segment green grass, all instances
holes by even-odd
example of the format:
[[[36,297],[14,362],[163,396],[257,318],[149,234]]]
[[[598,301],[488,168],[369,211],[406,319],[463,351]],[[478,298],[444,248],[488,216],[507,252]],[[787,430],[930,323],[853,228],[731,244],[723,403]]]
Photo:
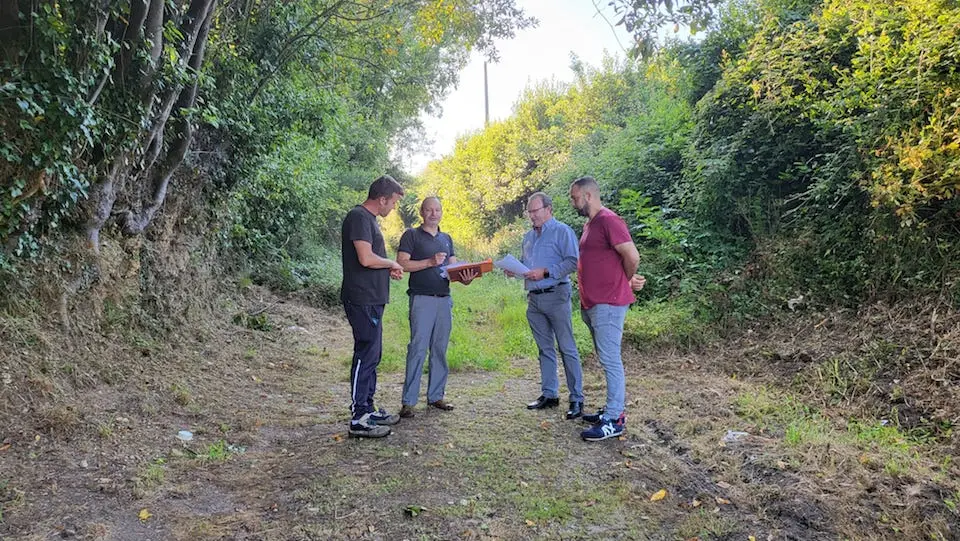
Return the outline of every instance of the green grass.
[[[527,300],[521,283],[495,272],[486,275],[467,286],[456,283],[450,287],[454,302],[453,325],[447,356],[451,370],[477,369],[482,370],[501,370],[507,368],[512,358],[536,358],[537,350],[526,319]],[[391,300],[384,313],[384,347],[380,370],[389,371],[400,371],[404,369],[409,334],[407,280],[392,282]],[[592,343],[588,332],[577,311],[573,315],[574,333],[582,356],[592,350]]]
[[[521,281],[507,278],[495,270],[467,286],[455,283],[450,286],[454,302],[453,325],[447,356],[451,370],[503,370],[513,358],[537,358],[537,349],[526,319],[527,300]],[[704,341],[703,322],[694,309],[687,305],[672,303],[649,303],[629,310],[624,325],[624,340],[640,346],[674,343],[692,344]],[[403,371],[409,337],[407,277],[391,283],[391,301],[384,312],[384,348],[379,369],[386,372]],[[592,340],[580,314],[576,296],[573,301],[573,318],[574,334],[581,357],[593,352]],[[349,365],[350,359],[345,358],[344,363]]]
[[[919,454],[924,450],[924,443],[894,424],[882,420],[860,419],[849,419],[844,422],[836,422],[804,404],[792,395],[760,387],[751,392],[738,395],[734,401],[735,410],[739,416],[754,423],[761,429],[775,433],[782,430],[784,443],[787,447],[801,450],[812,449],[845,448],[857,456],[862,464],[876,466],[890,476],[900,476],[908,473],[917,466]]]
[[[705,332],[708,328],[705,320],[690,303],[678,302],[650,302],[628,311],[624,325],[624,339],[637,346],[680,345],[689,346],[705,342],[709,337]]]

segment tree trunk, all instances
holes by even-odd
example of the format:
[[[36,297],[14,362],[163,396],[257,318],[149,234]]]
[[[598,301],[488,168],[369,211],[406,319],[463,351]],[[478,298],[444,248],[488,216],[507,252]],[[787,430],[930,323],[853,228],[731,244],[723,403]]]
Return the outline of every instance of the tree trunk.
[[[136,235],[143,231],[163,204],[172,176],[183,160],[192,140],[193,128],[188,118],[177,118],[174,140],[163,159],[159,160],[164,151],[164,132],[172,115],[179,117],[179,110],[195,106],[199,72],[203,62],[205,47],[217,0],[192,0],[180,24],[182,40],[178,47],[181,62],[190,70],[193,81],[185,86],[169,84],[160,96],[159,105],[155,106],[157,82],[163,47],[164,0],[133,0],[130,22],[122,32],[125,47],[116,67],[121,79],[137,88],[148,129],[139,135],[140,143],[133,151],[118,149],[105,161],[110,164],[101,180],[91,190],[86,206],[88,217],[85,229],[88,243],[96,251],[100,231],[112,214],[118,216],[123,234]],[[149,47],[150,64],[140,71],[133,68],[136,51],[144,46]],[[117,211],[113,208],[121,200],[126,208]],[[134,177],[146,180],[137,181]]]
[[[204,0],[199,2],[195,1],[191,9],[201,3],[206,4],[204,16],[197,26],[190,43],[192,47],[187,65],[193,76],[193,83],[181,90],[172,108],[177,112],[177,116],[174,141],[162,162],[156,166],[151,162],[147,171],[151,180],[149,184],[152,189],[146,201],[134,201],[134,204],[140,206],[139,210],[128,209],[122,212],[122,233],[131,236],[141,234],[162,206],[166,196],[171,178],[184,159],[192,141],[193,127],[190,119],[180,115],[179,111],[195,107],[199,73],[203,63],[207,39],[214,12],[215,0]],[[151,142],[158,151],[162,145],[162,133],[168,122],[164,118],[162,126],[158,126],[154,133],[154,138]],[[172,111],[166,107],[163,112],[169,117]]]

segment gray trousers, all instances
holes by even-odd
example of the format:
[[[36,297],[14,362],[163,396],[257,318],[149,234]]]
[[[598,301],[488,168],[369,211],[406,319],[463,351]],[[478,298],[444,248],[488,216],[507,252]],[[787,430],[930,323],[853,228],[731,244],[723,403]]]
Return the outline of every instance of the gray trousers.
[[[412,295],[409,299],[410,340],[407,353],[405,375],[401,404],[413,406],[418,402],[422,374],[426,356],[429,348],[428,382],[427,395],[428,404],[444,398],[448,369],[446,354],[452,327],[452,297],[436,297],[424,295]]]
[[[570,402],[583,402],[582,378],[582,368],[572,328],[571,287],[568,283],[555,286],[555,291],[538,294],[528,294],[528,306],[526,314],[533,335],[539,351],[542,395],[548,398],[559,398],[559,386],[557,356],[554,344],[555,339],[561,353]]]

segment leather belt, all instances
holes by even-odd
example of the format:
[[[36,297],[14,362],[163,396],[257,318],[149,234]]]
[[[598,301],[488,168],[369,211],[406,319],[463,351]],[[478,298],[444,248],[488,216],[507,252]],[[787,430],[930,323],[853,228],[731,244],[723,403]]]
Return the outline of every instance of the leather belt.
[[[554,292],[558,286],[567,285],[567,282],[563,282],[555,286],[551,286],[546,288],[540,289],[530,290],[529,293],[536,295]]]

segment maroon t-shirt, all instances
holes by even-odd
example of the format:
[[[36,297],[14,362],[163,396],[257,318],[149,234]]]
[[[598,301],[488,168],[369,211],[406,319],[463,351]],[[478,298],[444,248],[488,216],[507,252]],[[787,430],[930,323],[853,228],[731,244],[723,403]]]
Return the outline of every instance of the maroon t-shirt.
[[[622,258],[613,246],[633,241],[624,220],[608,209],[604,208],[585,224],[579,243],[580,255],[578,263],[578,278],[581,307],[587,310],[598,304],[606,304],[618,306],[628,305],[636,300],[623,267]]]

